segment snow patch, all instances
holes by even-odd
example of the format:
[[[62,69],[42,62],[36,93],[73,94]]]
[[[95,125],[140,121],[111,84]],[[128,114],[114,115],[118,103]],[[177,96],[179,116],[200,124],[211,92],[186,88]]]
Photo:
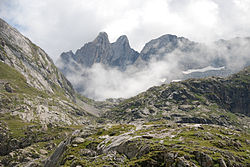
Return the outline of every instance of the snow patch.
[[[170,82],[180,82],[182,80],[173,80]]]
[[[189,74],[195,72],[204,72],[214,70],[218,71],[226,68],[224,66],[222,67],[218,67],[218,68],[210,66],[207,66],[207,67],[199,69],[190,69],[186,71],[182,71],[183,74]]]

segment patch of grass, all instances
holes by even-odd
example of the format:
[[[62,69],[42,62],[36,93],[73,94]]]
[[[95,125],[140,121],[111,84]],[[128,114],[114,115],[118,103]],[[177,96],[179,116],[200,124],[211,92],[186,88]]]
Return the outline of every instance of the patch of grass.
[[[135,128],[134,125],[128,125],[122,124],[124,125],[114,125],[108,129],[107,130],[103,129],[99,129],[97,133],[95,134],[99,136],[106,135],[113,136],[117,136],[121,134],[129,131]]]
[[[11,137],[16,138],[24,137],[25,135],[24,130],[27,126],[31,125],[35,125],[32,123],[30,123],[22,121],[18,116],[13,116],[9,114],[0,114],[0,120],[6,123],[11,133]]]

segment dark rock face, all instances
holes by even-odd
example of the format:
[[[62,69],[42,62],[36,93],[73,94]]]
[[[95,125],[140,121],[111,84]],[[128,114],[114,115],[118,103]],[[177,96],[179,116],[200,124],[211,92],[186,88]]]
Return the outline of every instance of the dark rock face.
[[[198,81],[192,80],[188,80],[185,84],[188,88],[197,93],[205,95],[208,99],[214,102],[230,111],[234,113],[239,113],[244,114],[248,116],[250,116],[250,106],[249,95],[250,89],[249,82],[250,68],[248,67],[238,73],[233,75],[227,79],[226,80],[221,78],[211,78],[207,80],[202,80]]]
[[[62,62],[66,65],[71,60],[73,60],[84,67],[90,67],[95,63],[100,63],[113,67],[117,67],[124,70],[127,65],[133,64],[139,55],[139,53],[134,50],[130,47],[129,42],[126,36],[122,36],[118,38],[116,42],[112,43],[109,42],[108,36],[105,32],[101,32],[96,38],[95,40],[86,44],[81,48],[77,50],[75,54],[72,53],[72,51],[64,53],[61,54],[60,58]]]
[[[5,86],[5,90],[10,93],[13,93],[13,88],[9,85],[11,84],[7,83],[3,86]]]

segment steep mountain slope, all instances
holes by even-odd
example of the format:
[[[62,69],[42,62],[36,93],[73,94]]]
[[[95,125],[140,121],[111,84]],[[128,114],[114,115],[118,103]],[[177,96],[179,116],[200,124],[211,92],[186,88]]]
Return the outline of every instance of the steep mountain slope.
[[[74,91],[71,84],[67,80],[57,69],[53,62],[43,50],[34,44],[28,39],[22,35],[15,29],[9,26],[6,22],[1,19],[0,22],[0,28],[1,50],[1,54],[0,59],[5,63],[15,68],[24,75],[29,85],[43,91],[47,91],[51,93],[62,92],[66,94],[70,99],[74,100]]]
[[[28,111],[21,114],[27,120],[33,120],[41,117],[40,121],[47,123],[51,121],[54,122],[62,119],[64,117],[57,117],[56,114],[68,111],[74,113],[77,111],[82,115],[86,115],[86,113],[83,109],[76,106],[77,96],[71,84],[56,67],[53,62],[43,50],[34,44],[15,29],[10,26],[4,21],[0,19],[0,34],[1,44],[0,48],[1,68],[1,80],[2,90],[1,94],[2,96],[1,100],[5,105],[0,109],[3,111],[6,104],[5,99],[14,98],[18,101],[17,106],[13,108],[20,108],[19,105],[29,106],[29,110],[32,110],[32,112]],[[42,100],[45,103],[40,106],[35,105],[36,103],[40,104]],[[59,111],[62,106],[66,106],[63,112]],[[38,115],[28,115],[33,112]],[[67,122],[71,124],[70,121],[62,121],[63,123]],[[71,120],[70,116],[66,119]],[[49,118],[53,116],[56,118]],[[41,114],[45,112],[45,115]]]

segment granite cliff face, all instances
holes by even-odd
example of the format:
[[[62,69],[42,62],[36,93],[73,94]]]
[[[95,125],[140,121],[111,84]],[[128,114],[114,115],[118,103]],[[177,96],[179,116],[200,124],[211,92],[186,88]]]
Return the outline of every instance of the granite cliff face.
[[[139,53],[134,50],[130,47],[129,42],[127,36],[123,35],[118,38],[117,41],[111,44],[113,52],[113,56],[111,60],[111,66],[117,67],[115,66],[117,66],[124,70],[126,66],[131,65],[133,64],[139,55]]]

